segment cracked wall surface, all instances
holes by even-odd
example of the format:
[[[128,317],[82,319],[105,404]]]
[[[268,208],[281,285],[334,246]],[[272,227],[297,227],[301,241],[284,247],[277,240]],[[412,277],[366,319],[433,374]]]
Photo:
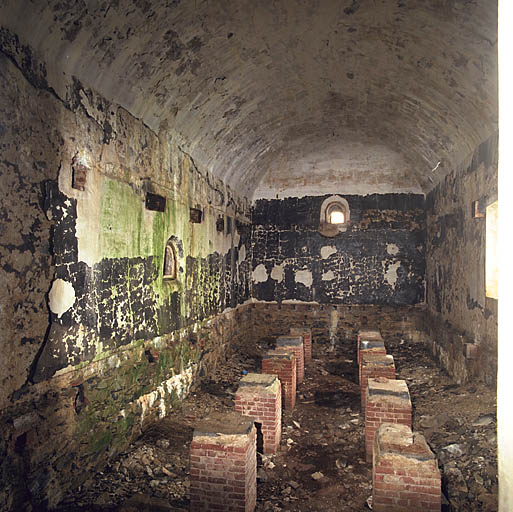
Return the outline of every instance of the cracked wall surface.
[[[424,298],[425,244],[425,223],[424,196],[412,194],[389,194],[364,196],[343,196],[349,203],[351,220],[347,230],[332,238],[325,237],[319,231],[319,212],[325,196],[264,200],[256,201],[252,214],[253,276],[253,293],[255,298],[267,301],[295,300],[337,304],[392,304],[401,305],[422,303]]]

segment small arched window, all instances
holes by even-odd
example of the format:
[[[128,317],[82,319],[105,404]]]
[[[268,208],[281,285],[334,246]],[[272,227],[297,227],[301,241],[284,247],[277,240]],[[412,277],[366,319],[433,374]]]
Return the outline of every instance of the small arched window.
[[[320,218],[319,232],[325,236],[332,237],[342,232],[346,231],[349,224],[350,216],[349,204],[345,199],[339,196],[331,196],[324,200],[321,207]]]
[[[167,279],[177,279],[177,263],[176,250],[173,243],[171,239],[166,243],[164,258],[163,277]]]

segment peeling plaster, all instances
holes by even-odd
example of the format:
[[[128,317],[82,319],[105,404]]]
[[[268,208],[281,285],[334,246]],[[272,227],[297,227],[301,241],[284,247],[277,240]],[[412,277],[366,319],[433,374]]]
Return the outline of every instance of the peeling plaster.
[[[325,281],[329,281],[335,279],[336,276],[332,270],[330,270],[328,271],[323,273],[322,276],[322,280]]]
[[[253,282],[257,283],[264,282],[268,280],[268,274],[266,269],[264,265],[263,264],[259,264],[253,271],[252,276]]]
[[[390,243],[392,244],[387,244],[387,253],[391,255],[397,255],[399,252],[399,248],[396,244]]]
[[[60,318],[62,315],[72,307],[75,301],[75,291],[73,285],[70,283],[61,279],[56,279],[52,284],[49,294],[49,304],[50,310]]]
[[[336,247],[332,246],[323,246],[321,249],[321,257],[322,259],[326,259],[333,254],[335,254],[337,251]]]
[[[308,270],[300,270],[295,273],[295,280],[297,283],[301,283],[305,285],[306,287],[310,288],[313,282],[312,272]]]
[[[280,264],[282,265],[275,265],[272,270],[271,273],[271,278],[279,283],[283,282],[284,276],[284,264]]]
[[[390,264],[384,275],[385,280],[387,281],[389,285],[395,288],[395,287],[397,280],[397,271],[400,266],[402,262],[398,261]]]

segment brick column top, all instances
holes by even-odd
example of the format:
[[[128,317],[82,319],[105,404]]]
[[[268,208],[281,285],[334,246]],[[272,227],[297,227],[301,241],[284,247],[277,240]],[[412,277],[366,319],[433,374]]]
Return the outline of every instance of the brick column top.
[[[301,336],[306,335],[311,335],[311,329],[306,327],[295,326],[290,328],[290,335],[294,336],[299,335]]]
[[[361,340],[370,341],[383,341],[382,335],[381,334],[379,330],[375,330],[365,329],[366,330],[362,330],[358,331],[358,340],[363,341]]]
[[[376,439],[377,457],[388,455],[400,455],[409,459],[420,461],[426,461],[435,460],[435,456],[429,447],[423,435],[419,433],[412,433],[411,429],[406,425],[400,424],[383,423],[378,428],[375,439]]]
[[[361,339],[359,343],[359,347],[360,351],[368,350],[373,349],[385,349],[384,341],[382,340],[371,340]]]
[[[405,380],[394,380],[382,377],[377,378],[369,378],[367,387],[368,395],[368,400],[379,399],[386,395],[387,399],[391,397],[410,402],[410,394]]]
[[[278,347],[285,346],[300,346],[303,344],[303,340],[302,336],[296,335],[297,336],[287,335],[282,335],[284,336],[279,336],[276,340],[276,344]]]
[[[274,394],[280,386],[280,382],[277,376],[270,374],[249,373],[243,377],[239,383],[239,387],[237,392],[244,392],[246,389],[251,392],[251,388],[259,387],[262,391],[266,391]]]
[[[281,348],[279,348],[275,350],[271,350],[265,353],[262,358],[265,359],[277,359],[275,358],[290,360],[295,357],[293,354]]]
[[[252,430],[254,423],[253,419],[242,415],[234,411],[229,412],[221,413],[215,412],[204,419],[199,421],[195,426],[193,434],[193,440],[199,443],[201,438],[206,438],[205,442],[209,444],[226,444],[225,436],[240,436],[243,443],[247,443],[247,436]]]
[[[394,359],[393,356],[380,353],[364,352],[362,355],[362,366],[372,366],[377,367],[375,366],[386,367],[395,367]]]

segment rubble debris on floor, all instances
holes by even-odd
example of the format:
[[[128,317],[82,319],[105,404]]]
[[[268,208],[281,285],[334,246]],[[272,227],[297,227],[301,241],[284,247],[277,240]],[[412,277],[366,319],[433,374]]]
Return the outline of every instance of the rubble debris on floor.
[[[281,443],[277,454],[259,456],[256,511],[336,511],[349,512],[368,511],[372,504],[372,465],[365,461],[364,419],[360,413],[360,390],[357,382],[356,349],[353,339],[339,339],[334,352],[328,344],[321,344],[313,339],[313,361],[307,366],[304,381],[298,388],[295,410],[283,410]],[[189,511],[189,448],[195,423],[213,412],[233,410],[233,397],[244,372],[260,372],[262,355],[274,346],[271,339],[255,347],[243,347],[185,400],[179,410],[147,428],[129,451],[110,461],[104,471],[98,473],[59,506],[58,512],[83,511]],[[480,383],[457,385],[437,367],[422,344],[408,343],[398,339],[386,339],[387,352],[394,357],[398,378],[407,381],[413,407],[413,429],[423,435],[438,461],[442,477],[442,491],[447,501],[442,511],[497,511],[498,487],[496,457],[496,400],[494,390]]]

